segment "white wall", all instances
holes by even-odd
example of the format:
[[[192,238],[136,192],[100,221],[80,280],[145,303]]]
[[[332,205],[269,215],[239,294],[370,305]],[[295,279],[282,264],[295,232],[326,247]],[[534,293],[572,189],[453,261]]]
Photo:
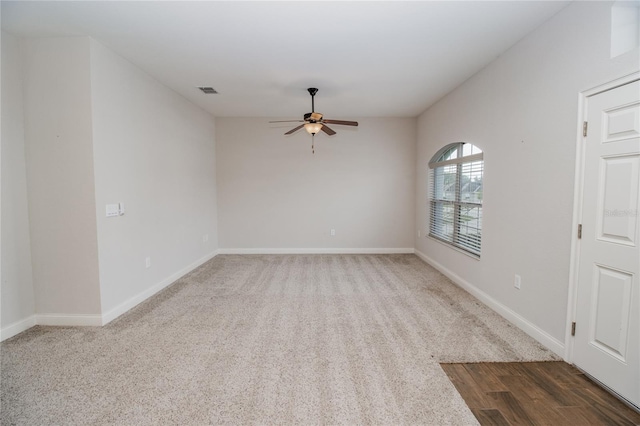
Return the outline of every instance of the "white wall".
[[[87,37],[42,38],[23,40],[21,53],[18,40],[9,34],[3,42],[3,121],[11,123],[2,127],[2,149],[8,153],[2,159],[2,249],[2,263],[8,265],[2,272],[2,339],[34,324],[73,325],[98,325],[111,320],[172,282],[217,253],[215,128],[213,117],[156,81],[108,49]],[[112,218],[105,218],[105,204],[124,202],[126,215]],[[151,257],[151,268],[145,268],[145,257]]]
[[[102,311],[110,319],[171,282],[182,273],[188,272],[194,265],[215,255],[217,248],[215,130],[213,117],[155,80],[99,43],[91,40],[91,93],[93,129],[96,206]],[[123,216],[106,218],[105,204],[123,202],[126,210]],[[149,255],[152,266],[146,270],[145,259]],[[208,235],[208,241],[203,241],[203,235]]]
[[[22,89],[22,70],[19,40],[10,34],[2,32],[1,41],[2,112],[1,145],[1,193],[2,197],[1,208],[1,254],[1,281],[0,296],[2,305],[0,323],[3,331],[2,338],[9,337],[14,327],[18,333],[34,322],[35,304],[31,258],[27,196]],[[32,322],[21,326],[25,321]]]
[[[266,118],[216,118],[219,237],[220,250],[239,249],[246,252],[254,249],[413,249],[416,120],[399,118],[359,118],[360,127],[332,126],[338,134],[329,138],[324,134],[316,136],[315,155],[311,151],[311,136],[302,130],[288,137],[283,134],[296,123],[281,125],[269,124]],[[330,229],[336,229],[336,236],[330,237]]]
[[[574,2],[483,70],[429,109],[419,117],[418,133],[416,226],[424,231],[428,229],[427,194],[427,163],[439,148],[450,142],[469,141],[485,151],[485,165],[482,258],[477,261],[429,238],[416,239],[416,249],[519,316],[561,346],[565,337],[571,246],[575,233],[572,224],[576,144],[578,128],[578,93],[637,70],[639,66],[638,50],[610,60],[611,2]],[[515,290],[513,282],[515,273],[522,275],[522,290]]]
[[[79,315],[100,315],[100,300],[97,247],[91,117],[91,92],[89,68],[89,37],[68,37],[64,38],[30,39],[24,42],[24,101],[27,178],[31,244],[36,311],[40,315],[51,315],[58,318]]]

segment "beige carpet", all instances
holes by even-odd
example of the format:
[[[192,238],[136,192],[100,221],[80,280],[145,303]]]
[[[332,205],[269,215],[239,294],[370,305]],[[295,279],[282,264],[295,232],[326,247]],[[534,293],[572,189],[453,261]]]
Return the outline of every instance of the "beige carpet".
[[[104,328],[35,327],[1,344],[1,420],[3,425],[90,424],[176,424],[478,424],[438,363],[445,362],[552,360],[555,356],[413,255],[220,255]]]

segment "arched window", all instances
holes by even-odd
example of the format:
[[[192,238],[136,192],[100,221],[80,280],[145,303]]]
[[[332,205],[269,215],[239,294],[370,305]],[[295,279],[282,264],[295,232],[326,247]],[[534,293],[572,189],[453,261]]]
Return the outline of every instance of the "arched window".
[[[430,174],[430,220],[429,235],[479,257],[481,251],[483,180],[483,172],[484,166],[483,153],[478,147],[466,142],[451,143],[443,148],[429,162]]]

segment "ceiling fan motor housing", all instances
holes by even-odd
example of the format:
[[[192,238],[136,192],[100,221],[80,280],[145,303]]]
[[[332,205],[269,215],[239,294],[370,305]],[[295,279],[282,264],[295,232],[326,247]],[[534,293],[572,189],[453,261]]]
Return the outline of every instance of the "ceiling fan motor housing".
[[[321,113],[313,112],[309,113],[304,114],[304,120],[310,122],[318,122],[322,120],[323,116]]]

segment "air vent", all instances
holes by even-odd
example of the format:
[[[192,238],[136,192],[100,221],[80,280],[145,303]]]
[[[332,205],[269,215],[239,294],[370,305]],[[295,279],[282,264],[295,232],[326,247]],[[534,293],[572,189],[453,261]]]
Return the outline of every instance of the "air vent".
[[[208,94],[218,94],[218,91],[211,87],[198,87],[203,93]]]

